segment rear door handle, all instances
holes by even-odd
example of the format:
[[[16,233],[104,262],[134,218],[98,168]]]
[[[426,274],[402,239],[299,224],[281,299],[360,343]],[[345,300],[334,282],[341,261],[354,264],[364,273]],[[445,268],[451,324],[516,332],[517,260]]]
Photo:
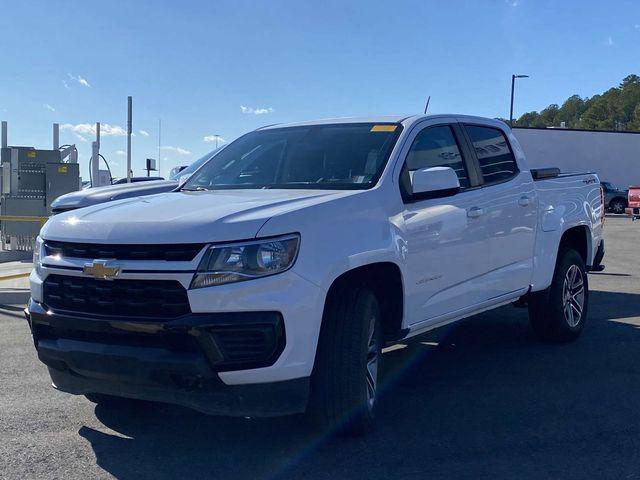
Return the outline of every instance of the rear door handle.
[[[518,204],[523,207],[528,206],[531,202],[531,198],[525,195],[519,198],[521,199],[518,200]]]
[[[485,213],[484,209],[479,207],[473,207],[468,210],[467,211],[467,216],[470,218],[477,218],[481,216]]]

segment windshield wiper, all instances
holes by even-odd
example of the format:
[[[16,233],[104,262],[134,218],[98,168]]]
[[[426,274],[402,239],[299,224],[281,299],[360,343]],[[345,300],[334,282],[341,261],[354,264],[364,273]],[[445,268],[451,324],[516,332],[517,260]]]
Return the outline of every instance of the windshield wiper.
[[[194,188],[181,188],[180,191],[192,191],[190,192],[197,191],[209,191],[211,190],[201,186],[198,186]]]

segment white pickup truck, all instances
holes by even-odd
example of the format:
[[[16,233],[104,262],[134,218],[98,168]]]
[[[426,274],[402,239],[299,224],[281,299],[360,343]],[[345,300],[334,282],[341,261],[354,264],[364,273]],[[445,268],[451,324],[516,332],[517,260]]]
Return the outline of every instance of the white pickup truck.
[[[373,425],[381,348],[385,345],[509,303],[528,305],[532,326],[541,339],[558,342],[576,339],[586,322],[588,302],[587,272],[602,256],[603,201],[599,181],[595,174],[560,174],[555,169],[529,170],[519,144],[505,123],[483,118],[451,115],[328,120],[256,129],[228,145],[175,191],[92,206],[54,216],[43,227],[34,252],[34,269],[30,278],[32,298],[26,312],[39,358],[47,365],[55,388],[104,403],[123,397],[170,402],[215,414],[262,416],[307,412],[324,426],[347,432],[364,432]]]

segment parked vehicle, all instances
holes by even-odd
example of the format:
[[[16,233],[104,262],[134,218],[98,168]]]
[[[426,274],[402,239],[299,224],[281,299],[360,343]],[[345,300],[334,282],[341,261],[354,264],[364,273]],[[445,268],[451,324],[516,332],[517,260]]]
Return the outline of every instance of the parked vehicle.
[[[611,212],[611,213],[620,214],[624,213],[628,205],[628,189],[622,189],[609,182],[601,182],[605,197],[605,203],[607,210]]]
[[[55,388],[106,404],[119,397],[171,402],[211,414],[265,416],[306,412],[326,428],[361,434],[372,426],[378,395],[378,376],[382,345],[420,334],[486,310],[513,303],[527,305],[533,329],[543,341],[564,342],[576,339],[586,323],[589,295],[587,274],[598,252],[604,252],[602,234],[604,211],[598,177],[594,174],[560,174],[557,169],[530,170],[518,142],[504,122],[471,116],[421,116],[331,120],[261,128],[238,138],[202,167],[177,191],[92,206],[54,216],[44,225],[36,245],[27,314],[39,359],[47,365]]]
[[[640,186],[629,186],[628,201],[628,208],[624,211],[633,218],[631,220],[635,220],[640,217]]]
[[[75,209],[121,199],[150,195],[172,191],[178,187],[180,180],[184,181],[215,154],[217,149],[205,155],[188,166],[172,174],[169,180],[165,180],[160,177],[133,177],[137,180],[128,184],[125,179],[117,180],[113,185],[91,188],[66,194],[59,197],[52,202],[52,214],[57,214]]]
[[[138,177],[132,177],[130,182],[128,182],[127,178],[125,177],[113,180],[112,185],[118,185],[127,183],[136,183],[154,181],[158,181],[165,180],[164,177],[157,176],[151,177],[143,176]]]

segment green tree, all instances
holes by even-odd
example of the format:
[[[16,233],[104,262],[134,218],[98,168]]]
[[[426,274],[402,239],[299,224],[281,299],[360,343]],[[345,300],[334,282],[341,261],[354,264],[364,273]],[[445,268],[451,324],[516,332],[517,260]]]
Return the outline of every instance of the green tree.
[[[635,108],[630,120],[630,121],[627,125],[628,130],[640,131],[640,104],[638,104]]]
[[[539,112],[528,112],[522,115],[516,122],[516,126],[535,127],[559,127],[563,122],[567,128],[579,128],[599,130],[631,130],[640,131],[640,76],[633,74],[625,77],[621,83],[616,87],[611,88],[602,94],[583,99],[578,95],[574,95],[565,100],[561,107],[555,104],[551,105]]]
[[[586,108],[586,102],[578,95],[573,95],[564,102],[557,113],[556,118],[559,127],[563,121],[567,128],[579,128],[580,119]]]

